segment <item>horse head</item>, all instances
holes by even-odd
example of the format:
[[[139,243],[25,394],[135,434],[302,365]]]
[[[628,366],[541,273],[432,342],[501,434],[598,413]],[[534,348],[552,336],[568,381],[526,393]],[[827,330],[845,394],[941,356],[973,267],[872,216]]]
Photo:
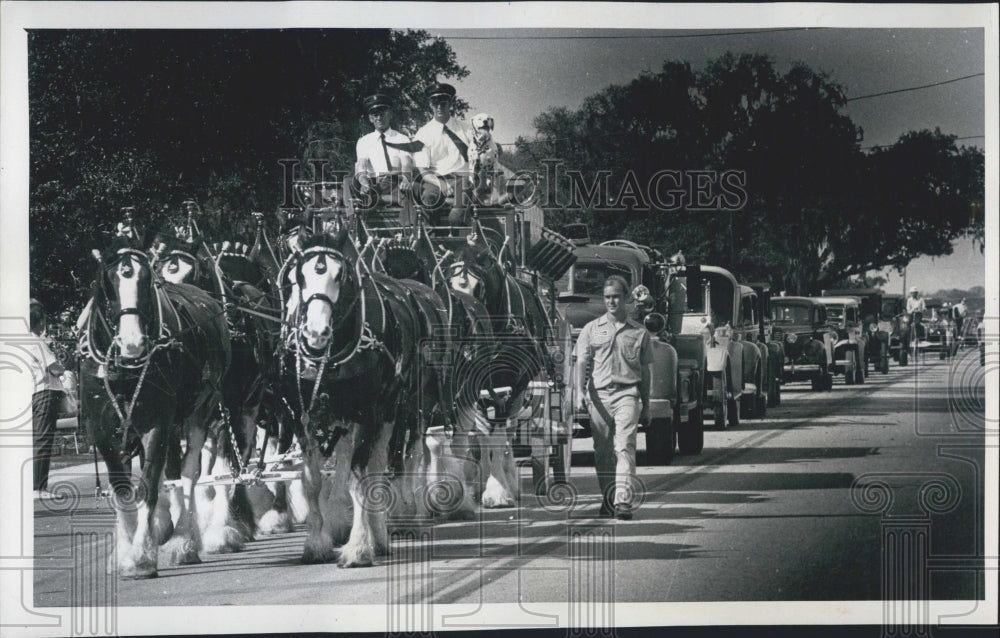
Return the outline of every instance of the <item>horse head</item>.
[[[158,233],[154,240],[151,248],[154,258],[155,268],[163,279],[171,283],[188,283],[197,285],[202,274],[202,268],[196,251],[196,247],[168,234]]]
[[[497,310],[496,296],[502,287],[504,273],[500,265],[486,244],[471,235],[469,241],[456,251],[455,257],[447,267],[447,277],[451,288],[475,297],[486,304],[488,309],[492,312]]]
[[[161,319],[157,307],[156,293],[153,284],[153,272],[148,255],[137,247],[137,243],[127,238],[116,238],[108,255],[101,260],[99,279],[95,299],[109,326],[117,322],[116,332],[113,338],[124,359],[137,359],[146,354],[149,346],[149,335],[159,329]]]
[[[289,258],[293,261],[292,278],[297,289],[296,303],[291,304],[285,312],[294,312],[296,317],[287,317],[298,326],[299,336],[310,349],[318,351],[325,349],[329,346],[335,330],[342,326],[356,303],[359,290],[359,283],[354,272],[355,265],[345,254],[345,244],[349,244],[347,230],[343,228],[335,235],[325,233],[308,236],[303,232],[297,236],[296,252]]]

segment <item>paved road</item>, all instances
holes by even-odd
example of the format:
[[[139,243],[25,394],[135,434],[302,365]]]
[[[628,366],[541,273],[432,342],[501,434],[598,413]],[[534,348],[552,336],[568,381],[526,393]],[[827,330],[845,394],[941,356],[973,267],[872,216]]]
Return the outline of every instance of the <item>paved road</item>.
[[[982,554],[983,453],[983,370],[976,357],[961,357],[957,360],[891,369],[888,375],[873,373],[864,386],[845,386],[839,378],[831,392],[813,393],[806,384],[784,385],[782,406],[769,410],[766,419],[745,421],[736,429],[707,432],[703,454],[676,458],[670,467],[639,467],[644,499],[633,521],[617,522],[594,518],[599,504],[590,451],[576,452],[571,482],[579,494],[572,505],[545,504],[527,494],[517,509],[485,511],[477,521],[438,524],[396,541],[392,558],[370,569],[343,570],[331,565],[299,565],[304,531],[253,542],[244,553],[205,557],[202,565],[162,568],[158,580],[119,583],[118,605],[220,605],[427,602],[468,606],[471,615],[481,602],[524,604],[582,599],[627,602],[680,601],[881,600],[885,591],[883,538],[898,538],[900,525],[930,542],[924,555],[941,567],[920,594],[947,599],[970,599],[982,588],[982,576],[970,568]],[[73,514],[49,512],[36,503],[35,539],[38,568],[34,582],[37,606],[70,604],[74,570],[61,567],[71,554],[69,527],[101,524],[92,494],[93,475],[77,475],[84,494]]]

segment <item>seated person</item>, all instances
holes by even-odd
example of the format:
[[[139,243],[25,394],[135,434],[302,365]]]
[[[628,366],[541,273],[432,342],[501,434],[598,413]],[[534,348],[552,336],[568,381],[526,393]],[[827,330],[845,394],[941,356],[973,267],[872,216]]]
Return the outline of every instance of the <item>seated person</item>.
[[[399,221],[403,225],[411,225],[414,221],[411,201],[407,195],[414,167],[412,154],[406,149],[411,141],[403,134],[391,128],[391,101],[385,94],[376,94],[365,98],[364,104],[369,120],[374,126],[374,130],[359,139],[356,146],[356,173],[352,188],[353,194],[363,196],[374,193],[381,200],[401,208]]]
[[[466,226],[470,222],[468,210],[471,204],[469,170],[469,150],[473,143],[471,132],[464,123],[452,117],[452,106],[456,92],[454,87],[448,84],[435,84],[428,93],[428,99],[434,116],[432,120],[419,129],[415,135],[415,142],[420,144],[420,149],[415,156],[415,162],[423,177],[421,184],[420,201],[430,211],[436,212],[445,208],[447,197],[453,197],[453,203],[447,219],[450,225]]]

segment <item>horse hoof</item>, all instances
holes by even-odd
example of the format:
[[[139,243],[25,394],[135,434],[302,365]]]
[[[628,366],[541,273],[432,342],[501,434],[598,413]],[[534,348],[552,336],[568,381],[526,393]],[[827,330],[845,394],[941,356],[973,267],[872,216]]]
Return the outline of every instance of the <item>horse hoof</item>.
[[[156,578],[158,574],[156,566],[142,564],[126,567],[120,570],[119,575],[122,580],[140,580]]]
[[[205,552],[211,554],[220,554],[238,552],[244,550],[244,544],[242,535],[237,529],[228,526],[220,529],[210,529],[202,536],[202,541]]]
[[[277,534],[290,533],[294,531],[294,522],[290,512],[278,512],[274,510],[270,510],[263,515],[257,524],[258,532],[258,537],[263,536],[268,536]]]
[[[173,538],[163,545],[160,551],[160,556],[166,565],[172,566],[198,564],[202,562],[199,556],[195,542],[191,539],[185,538]]]
[[[484,498],[482,502],[482,506],[487,509],[494,509],[511,508],[515,506],[513,499],[502,499],[490,498],[488,499]]]
[[[370,552],[342,552],[337,562],[339,567],[344,568],[369,567],[373,565],[373,560]]]

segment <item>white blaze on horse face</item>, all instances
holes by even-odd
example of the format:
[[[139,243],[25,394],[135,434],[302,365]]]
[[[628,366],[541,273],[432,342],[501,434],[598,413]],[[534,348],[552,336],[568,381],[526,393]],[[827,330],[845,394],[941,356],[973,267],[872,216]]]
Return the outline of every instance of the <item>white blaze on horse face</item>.
[[[454,271],[450,278],[451,289],[471,295],[474,295],[481,281],[465,268]]]
[[[145,336],[137,314],[133,313],[126,313],[125,311],[138,309],[139,294],[140,266],[134,262],[131,256],[126,255],[119,264],[117,269],[118,281],[117,291],[122,313],[119,319],[119,331],[118,336],[122,354],[126,357],[138,357],[145,350]]]
[[[173,254],[161,269],[161,274],[164,279],[171,283],[184,283],[189,274],[194,270],[194,264],[188,260]]]
[[[342,263],[323,254],[319,254],[304,261],[300,267],[302,287],[299,297],[307,303],[304,309],[305,317],[302,332],[308,346],[314,349],[324,349],[332,335],[331,321],[333,308],[331,304],[336,304],[339,298]]]

